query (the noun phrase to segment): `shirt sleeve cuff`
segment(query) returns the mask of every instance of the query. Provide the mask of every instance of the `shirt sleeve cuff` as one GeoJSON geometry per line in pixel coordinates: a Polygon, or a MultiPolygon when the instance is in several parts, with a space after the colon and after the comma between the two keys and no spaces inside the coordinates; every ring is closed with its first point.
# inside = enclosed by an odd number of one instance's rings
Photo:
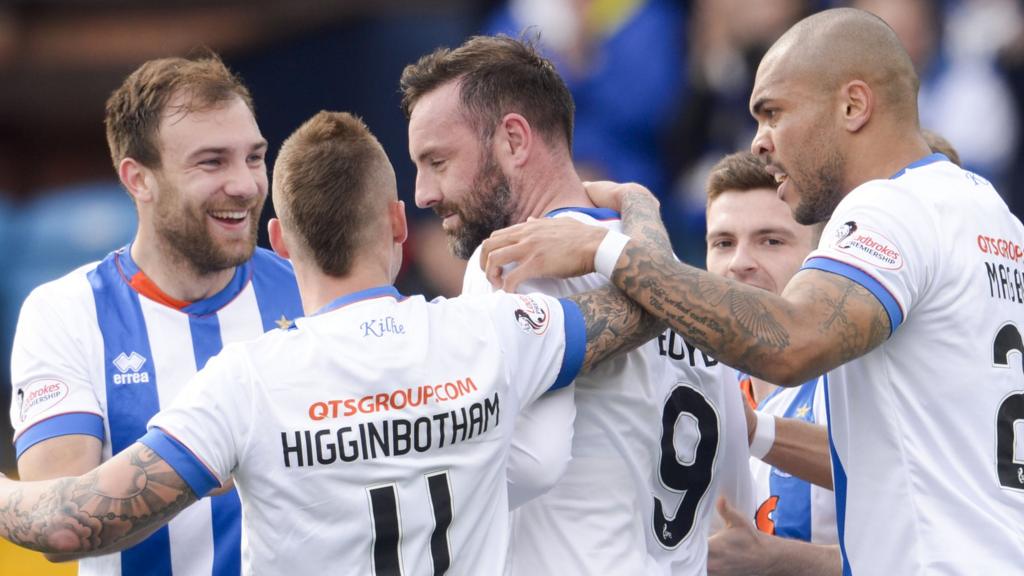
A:
{"type": "Polygon", "coordinates": [[[819,256],[810,258],[803,264],[802,269],[815,269],[840,275],[856,283],[872,293],[884,308],[890,320],[890,337],[904,320],[904,313],[899,303],[890,291],[878,280],[863,270],[841,261],[819,256]]]}
{"type": "Polygon", "coordinates": [[[565,351],[563,358],[562,365],[554,383],[550,389],[557,389],[568,385],[576,378],[582,366],[586,348],[586,336],[584,320],[578,306],[574,301],[564,298],[559,300],[563,310],[565,330],[565,351]]]}
{"type": "Polygon", "coordinates": [[[15,440],[16,457],[20,458],[25,451],[36,444],[55,437],[70,435],[86,435],[93,436],[103,441],[105,437],[103,418],[97,414],[85,412],[75,412],[56,415],[38,422],[23,431],[15,440]]]}
{"type": "Polygon", "coordinates": [[[199,498],[221,485],[217,477],[206,465],[202,460],[176,438],[159,428],[151,428],[139,441],[151,449],[173,468],[199,498]]]}

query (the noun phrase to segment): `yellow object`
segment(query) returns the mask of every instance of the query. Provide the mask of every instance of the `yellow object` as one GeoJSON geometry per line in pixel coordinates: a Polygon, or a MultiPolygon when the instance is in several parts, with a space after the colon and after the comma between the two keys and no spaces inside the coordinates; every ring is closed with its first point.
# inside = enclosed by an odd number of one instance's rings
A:
{"type": "Polygon", "coordinates": [[[5,540],[0,539],[0,576],[72,576],[77,574],[77,562],[52,563],[45,559],[43,554],[18,547],[5,540]]]}

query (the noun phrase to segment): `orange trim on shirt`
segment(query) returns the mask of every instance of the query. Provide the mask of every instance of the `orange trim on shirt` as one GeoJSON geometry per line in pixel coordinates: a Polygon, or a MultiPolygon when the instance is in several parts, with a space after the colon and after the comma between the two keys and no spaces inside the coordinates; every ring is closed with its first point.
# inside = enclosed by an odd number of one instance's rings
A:
{"type": "Polygon", "coordinates": [[[176,299],[168,295],[164,292],[150,279],[146,276],[143,272],[139,271],[129,279],[129,285],[140,294],[156,302],[181,311],[184,307],[189,306],[191,302],[176,299]]]}
{"type": "Polygon", "coordinates": [[[758,404],[754,396],[754,392],[752,378],[749,376],[739,381],[740,389],[746,402],[752,409],[757,410],[758,404]]]}

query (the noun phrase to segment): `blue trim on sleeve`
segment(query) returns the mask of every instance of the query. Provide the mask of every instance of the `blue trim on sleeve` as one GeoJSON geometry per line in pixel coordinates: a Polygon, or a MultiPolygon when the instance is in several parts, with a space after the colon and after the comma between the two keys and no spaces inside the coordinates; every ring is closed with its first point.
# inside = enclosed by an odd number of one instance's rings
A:
{"type": "Polygon", "coordinates": [[[38,422],[24,431],[15,442],[16,458],[18,458],[29,448],[40,442],[56,437],[68,435],[86,435],[93,436],[103,441],[105,437],[103,419],[100,415],[81,412],[75,412],[58,415],[38,422]]]}
{"type": "Polygon", "coordinates": [[[219,481],[210,471],[203,462],[196,457],[185,445],[169,434],[158,428],[151,428],[139,441],[147,446],[169,464],[190,487],[196,495],[200,498],[221,485],[219,481]]]}
{"type": "Polygon", "coordinates": [[[582,314],[578,306],[574,301],[565,298],[559,300],[563,310],[565,334],[565,351],[561,368],[551,390],[561,388],[571,383],[577,376],[582,366],[586,348],[586,336],[585,325],[582,314]]]}
{"type": "Polygon", "coordinates": [[[873,294],[884,307],[890,320],[890,337],[903,321],[904,317],[903,311],[893,295],[877,280],[862,270],[849,264],[828,258],[818,256],[808,259],[800,269],[815,269],[840,275],[857,283],[873,294]]]}
{"type": "Polygon", "coordinates": [[[606,208],[569,207],[568,207],[553,210],[543,215],[547,218],[551,218],[558,214],[565,212],[576,212],[586,214],[599,221],[617,220],[621,219],[620,213],[614,210],[606,208]]]}

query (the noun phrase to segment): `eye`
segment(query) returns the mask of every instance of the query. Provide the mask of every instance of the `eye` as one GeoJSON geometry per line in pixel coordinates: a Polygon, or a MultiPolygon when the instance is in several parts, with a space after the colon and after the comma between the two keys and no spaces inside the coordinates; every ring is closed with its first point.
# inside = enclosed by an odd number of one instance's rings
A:
{"type": "Polygon", "coordinates": [[[252,164],[259,164],[264,161],[265,157],[263,153],[255,153],[248,156],[247,161],[252,164]]]}
{"type": "Polygon", "coordinates": [[[207,158],[199,160],[198,165],[209,168],[216,168],[222,166],[222,160],[218,157],[211,158],[207,158]]]}
{"type": "Polygon", "coordinates": [[[725,239],[721,239],[719,240],[714,240],[711,244],[712,248],[717,249],[727,249],[733,247],[733,241],[725,239]]]}
{"type": "Polygon", "coordinates": [[[770,246],[781,246],[785,244],[786,243],[782,240],[777,238],[767,238],[764,242],[770,246]]]}
{"type": "Polygon", "coordinates": [[[445,165],[445,160],[441,159],[433,159],[429,161],[430,167],[435,170],[439,170],[445,165]]]}

